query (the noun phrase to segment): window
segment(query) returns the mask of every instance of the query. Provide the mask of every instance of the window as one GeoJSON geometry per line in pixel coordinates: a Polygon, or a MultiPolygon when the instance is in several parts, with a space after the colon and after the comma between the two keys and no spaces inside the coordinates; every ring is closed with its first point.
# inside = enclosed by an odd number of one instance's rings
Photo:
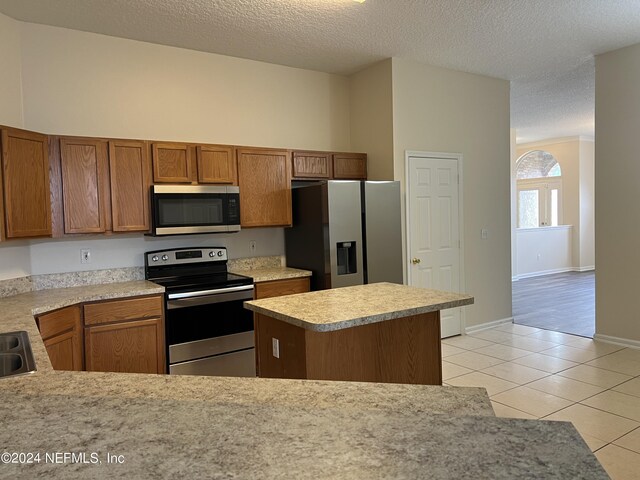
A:
{"type": "Polygon", "coordinates": [[[535,150],[527,153],[518,159],[516,167],[518,222],[518,228],[530,228],[560,225],[562,220],[562,181],[560,165],[551,153],[539,150],[535,150]]]}

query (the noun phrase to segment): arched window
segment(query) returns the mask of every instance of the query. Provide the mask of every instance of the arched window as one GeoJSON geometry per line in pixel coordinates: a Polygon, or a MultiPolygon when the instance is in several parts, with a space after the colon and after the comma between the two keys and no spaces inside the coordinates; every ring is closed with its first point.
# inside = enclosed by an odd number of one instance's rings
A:
{"type": "Polygon", "coordinates": [[[556,158],[551,153],[540,150],[535,150],[526,153],[518,159],[516,166],[516,176],[518,196],[518,228],[530,228],[548,226],[556,226],[561,224],[562,208],[561,202],[562,198],[562,185],[561,168],[556,158]]]}

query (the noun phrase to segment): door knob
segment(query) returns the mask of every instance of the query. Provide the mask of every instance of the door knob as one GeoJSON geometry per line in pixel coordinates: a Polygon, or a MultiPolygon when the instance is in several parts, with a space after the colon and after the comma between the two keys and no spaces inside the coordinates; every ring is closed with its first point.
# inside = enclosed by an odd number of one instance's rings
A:
{"type": "Polygon", "coordinates": [[[411,263],[415,265],[420,263],[422,261],[418,258],[413,258],[411,263]]]}

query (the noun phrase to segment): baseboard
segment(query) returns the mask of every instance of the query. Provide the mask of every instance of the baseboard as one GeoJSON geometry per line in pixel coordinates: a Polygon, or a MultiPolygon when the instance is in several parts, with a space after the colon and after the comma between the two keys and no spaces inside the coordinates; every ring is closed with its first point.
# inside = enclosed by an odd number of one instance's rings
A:
{"type": "Polygon", "coordinates": [[[509,324],[513,323],[513,317],[508,317],[508,318],[492,321],[476,325],[471,326],[464,329],[464,333],[468,335],[500,326],[500,325],[509,324]]]}
{"type": "Polygon", "coordinates": [[[595,265],[589,265],[591,266],[578,267],[574,268],[574,271],[581,272],[591,271],[595,270],[595,265]]]}
{"type": "Polygon", "coordinates": [[[565,268],[553,269],[541,271],[527,273],[517,275],[518,279],[522,279],[549,275],[567,272],[574,271],[573,267],[567,267],[565,268]]]}
{"type": "Polygon", "coordinates": [[[593,338],[595,340],[607,343],[624,346],[629,348],[640,349],[640,341],[605,335],[596,333],[593,338]]]}
{"type": "Polygon", "coordinates": [[[571,272],[583,272],[596,270],[593,264],[592,266],[578,267],[570,267],[533,272],[512,276],[512,281],[516,281],[521,279],[530,278],[549,275],[560,273],[571,272]]]}

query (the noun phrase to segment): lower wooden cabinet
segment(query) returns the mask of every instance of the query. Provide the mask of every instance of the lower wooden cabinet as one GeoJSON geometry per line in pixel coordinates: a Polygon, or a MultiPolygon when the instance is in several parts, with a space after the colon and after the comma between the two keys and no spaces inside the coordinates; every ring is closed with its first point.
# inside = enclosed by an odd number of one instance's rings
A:
{"type": "Polygon", "coordinates": [[[139,373],[165,373],[165,352],[163,306],[163,296],[152,296],[100,302],[84,305],[85,343],[86,371],[101,371],[139,373]]]}
{"type": "Polygon", "coordinates": [[[261,299],[292,294],[308,292],[310,289],[310,277],[304,277],[300,278],[294,278],[255,283],[255,299],[261,299]]]}
{"type": "MultiPolygon", "coordinates": [[[[261,282],[255,283],[254,295],[255,299],[261,299],[286,295],[309,292],[310,290],[310,277],[302,277],[300,278],[294,278],[261,282]]],[[[261,376],[260,355],[257,347],[264,344],[260,337],[261,329],[263,337],[269,333],[260,328],[260,318],[264,317],[258,314],[254,314],[254,330],[256,350],[256,367],[257,377],[261,376]]]]}
{"type": "Polygon", "coordinates": [[[55,370],[64,370],[79,371],[83,370],[83,361],[82,320],[81,307],[76,305],[64,308],[38,316],[37,321],[41,335],[52,365],[55,370]]]}
{"type": "Polygon", "coordinates": [[[135,373],[165,373],[164,308],[163,295],[154,295],[90,303],[68,307],[38,316],[36,320],[53,367],[57,370],[76,370],[135,373]]]}
{"type": "Polygon", "coordinates": [[[86,370],[92,371],[140,373],[164,373],[164,348],[163,321],[159,318],[120,322],[116,323],[86,327],[85,334],[86,370]]]}

